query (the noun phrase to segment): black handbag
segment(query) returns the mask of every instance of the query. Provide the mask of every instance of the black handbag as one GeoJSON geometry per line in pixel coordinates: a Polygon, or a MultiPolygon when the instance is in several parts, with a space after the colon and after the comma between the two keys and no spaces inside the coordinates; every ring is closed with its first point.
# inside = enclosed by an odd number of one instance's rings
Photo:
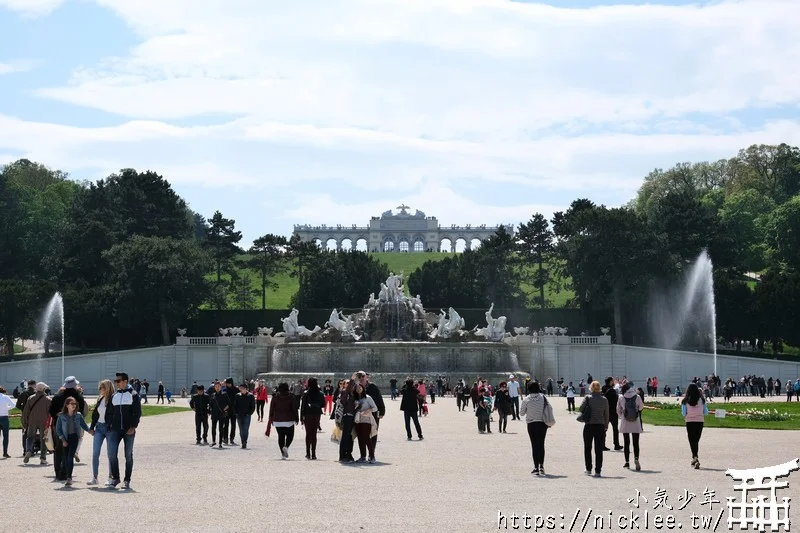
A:
{"type": "Polygon", "coordinates": [[[587,423],[591,420],[591,409],[590,404],[588,396],[582,405],[581,404],[580,410],[580,414],[576,419],[578,422],[587,423]]]}

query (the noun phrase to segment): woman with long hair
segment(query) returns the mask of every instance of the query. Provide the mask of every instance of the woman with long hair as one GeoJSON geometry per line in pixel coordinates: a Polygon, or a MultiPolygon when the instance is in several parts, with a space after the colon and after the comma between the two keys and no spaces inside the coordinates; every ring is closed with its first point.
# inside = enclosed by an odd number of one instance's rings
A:
{"type": "Polygon", "coordinates": [[[541,392],[540,386],[538,382],[532,381],[527,384],[527,395],[522,401],[520,408],[520,416],[525,418],[528,433],[531,444],[534,466],[532,474],[539,475],[545,475],[544,465],[543,464],[545,456],[545,439],[548,427],[544,421],[544,410],[547,403],[545,396],[541,392]]]}
{"type": "Polygon", "coordinates": [[[377,427],[373,414],[378,411],[378,407],[372,398],[366,394],[366,390],[361,384],[357,384],[354,390],[354,394],[356,402],[356,417],[354,421],[354,429],[358,441],[360,457],[355,463],[363,463],[369,461],[370,465],[376,463],[375,456],[375,441],[372,440],[373,432],[377,435],[377,427]],[[367,460],[367,452],[370,454],[367,460]]]}
{"type": "Polygon", "coordinates": [[[283,382],[278,385],[277,393],[274,396],[270,405],[266,431],[265,434],[269,438],[271,426],[274,426],[278,434],[278,444],[282,455],[282,459],[288,459],[289,455],[289,449],[294,437],[294,427],[299,421],[297,410],[295,408],[295,400],[287,382],[283,382]]]}
{"type": "Polygon", "coordinates": [[[256,411],[258,422],[263,422],[264,416],[264,409],[268,399],[268,389],[265,384],[264,380],[259,380],[258,384],[255,388],[253,392],[255,397],[256,403],[256,411]]]}
{"type": "Polygon", "coordinates": [[[699,443],[702,433],[704,425],[704,418],[708,413],[708,407],[698,386],[694,383],[690,383],[686,389],[686,393],[681,403],[681,411],[685,420],[688,439],[692,456],[692,460],[691,464],[696,469],[700,469],[700,464],[698,456],[699,450],[699,443]]]}
{"type": "Polygon", "coordinates": [[[639,448],[640,435],[643,431],[643,427],[641,419],[641,412],[644,407],[641,388],[635,389],[630,381],[622,387],[616,408],[619,419],[619,430],[623,435],[624,453],[625,461],[624,468],[630,468],[630,461],[629,463],[631,440],[633,444],[635,470],[641,470],[639,459],[640,446],[639,448]]]}
{"type": "Polygon", "coordinates": [[[65,402],[62,410],[58,417],[56,424],[56,435],[61,441],[62,445],[66,451],[64,456],[65,486],[72,486],[72,477],[74,462],[74,458],[78,443],[80,430],[83,429],[93,435],[94,433],[85,422],[82,414],[78,409],[78,403],[75,398],[68,397],[65,402]]]}
{"type": "Polygon", "coordinates": [[[316,460],[317,430],[319,426],[325,403],[325,397],[320,389],[316,378],[309,378],[307,388],[301,399],[300,408],[300,422],[304,426],[305,432],[306,459],[316,460]]]}
{"type": "Polygon", "coordinates": [[[98,383],[98,396],[96,405],[92,413],[90,429],[94,431],[93,440],[92,467],[92,479],[86,484],[93,485],[98,485],[99,459],[103,444],[107,437],[106,413],[111,406],[111,399],[115,392],[114,384],[108,379],[104,379],[98,383]]]}

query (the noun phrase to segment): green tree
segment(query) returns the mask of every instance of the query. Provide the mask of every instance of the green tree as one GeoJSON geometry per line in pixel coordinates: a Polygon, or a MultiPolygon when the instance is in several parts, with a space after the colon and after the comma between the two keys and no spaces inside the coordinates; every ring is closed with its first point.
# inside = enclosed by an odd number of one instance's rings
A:
{"type": "Polygon", "coordinates": [[[288,256],[292,263],[293,267],[291,275],[298,278],[298,293],[291,299],[296,303],[296,307],[306,307],[308,304],[306,300],[307,295],[305,291],[308,285],[304,274],[308,267],[314,263],[322,252],[320,248],[315,242],[303,241],[298,235],[294,234],[289,240],[287,244],[287,250],[288,256]]]}
{"type": "Polygon", "coordinates": [[[767,233],[775,260],[784,262],[793,269],[800,271],[800,193],[785,203],[777,207],[769,218],[767,225],[767,233]]]}
{"type": "Polygon", "coordinates": [[[254,241],[248,252],[249,257],[247,261],[247,266],[259,274],[261,283],[261,308],[266,310],[266,297],[267,289],[276,286],[275,282],[269,279],[279,273],[284,272],[287,268],[285,253],[288,243],[285,237],[272,234],[267,234],[254,241]]]}
{"type": "Polygon", "coordinates": [[[482,241],[481,245],[475,253],[478,260],[480,280],[483,286],[482,294],[484,301],[482,306],[493,303],[503,310],[525,304],[525,297],[521,290],[521,277],[520,273],[521,259],[517,252],[516,235],[508,232],[504,226],[500,226],[494,235],[482,241]]]}
{"type": "Polygon", "coordinates": [[[800,345],[800,272],[793,270],[782,270],[773,266],[761,277],[761,281],[755,289],[755,307],[758,320],[760,338],[774,339],[782,338],[788,343],[795,346],[800,345]]]}
{"type": "Polygon", "coordinates": [[[537,270],[530,277],[530,284],[539,291],[539,295],[535,300],[542,310],[548,305],[545,296],[545,286],[552,281],[552,275],[545,265],[551,260],[555,250],[553,233],[546,218],[539,213],[535,213],[527,223],[520,225],[517,231],[518,251],[524,263],[537,265],[537,270]]]}
{"type": "Polygon", "coordinates": [[[115,294],[114,309],[116,315],[123,324],[132,327],[146,326],[147,317],[158,317],[162,343],[166,345],[171,343],[170,331],[196,309],[206,296],[205,274],[209,271],[211,264],[208,256],[193,240],[162,237],[147,237],[136,235],[126,241],[111,247],[103,253],[111,268],[110,284],[115,294]]]}
{"type": "Polygon", "coordinates": [[[736,158],[732,159],[738,170],[733,190],[743,191],[753,189],[770,198],[779,205],[800,192],[800,149],[784,144],[779,145],[753,145],[740,151],[736,158]]]}
{"type": "Polygon", "coordinates": [[[731,242],[730,251],[734,256],[734,263],[745,271],[758,272],[765,268],[767,261],[768,244],[767,233],[769,219],[775,208],[775,203],[767,196],[753,189],[742,190],[726,196],[723,204],[719,210],[719,216],[722,232],[729,237],[731,242]]]}
{"type": "Polygon", "coordinates": [[[209,221],[205,244],[215,262],[216,278],[217,285],[221,283],[223,272],[231,272],[234,258],[242,252],[238,245],[242,238],[241,231],[235,230],[235,220],[224,218],[220,211],[216,211],[209,221]]]}
{"type": "Polygon", "coordinates": [[[388,267],[367,253],[359,251],[338,252],[330,251],[319,251],[313,261],[306,264],[299,292],[293,297],[292,306],[301,307],[299,297],[303,295],[303,307],[307,308],[330,309],[335,307],[342,308],[359,308],[364,305],[370,292],[375,292],[382,282],[385,282],[389,275],[388,267]]]}

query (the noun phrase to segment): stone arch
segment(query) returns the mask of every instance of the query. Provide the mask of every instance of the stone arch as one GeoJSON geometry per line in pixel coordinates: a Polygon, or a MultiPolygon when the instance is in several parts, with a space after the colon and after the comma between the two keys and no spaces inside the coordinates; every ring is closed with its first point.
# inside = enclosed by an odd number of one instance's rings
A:
{"type": "Polygon", "coordinates": [[[385,235],[383,238],[382,248],[381,251],[386,252],[391,252],[396,251],[396,246],[395,239],[393,235],[385,235]]]}
{"type": "Polygon", "coordinates": [[[354,249],[359,251],[368,252],[368,238],[361,236],[356,238],[354,245],[354,249]]]}
{"type": "Polygon", "coordinates": [[[313,237],[312,239],[312,243],[313,241],[321,250],[323,247],[323,242],[320,237],[313,237]]]}
{"type": "Polygon", "coordinates": [[[406,253],[410,251],[411,247],[411,240],[407,234],[400,234],[397,239],[397,248],[396,246],[397,251],[406,253]]]}
{"type": "Polygon", "coordinates": [[[440,241],[439,247],[440,245],[440,251],[449,253],[453,251],[453,244],[452,240],[448,237],[443,237],[440,241]]]}
{"type": "Polygon", "coordinates": [[[474,236],[470,239],[469,243],[470,249],[475,250],[480,247],[482,243],[481,239],[476,236],[474,236]]]}
{"type": "Polygon", "coordinates": [[[344,236],[340,241],[340,249],[344,251],[352,251],[354,248],[353,239],[348,236],[344,236]]]}
{"type": "Polygon", "coordinates": [[[464,252],[467,248],[467,246],[468,242],[466,238],[462,236],[460,236],[455,239],[454,251],[459,253],[464,252]]]}
{"type": "Polygon", "coordinates": [[[338,242],[336,238],[331,236],[325,241],[325,249],[329,251],[334,251],[338,249],[338,242]]]}
{"type": "Polygon", "coordinates": [[[416,252],[424,252],[426,248],[425,240],[424,236],[420,235],[421,234],[417,234],[413,236],[411,246],[411,251],[416,252]]]}

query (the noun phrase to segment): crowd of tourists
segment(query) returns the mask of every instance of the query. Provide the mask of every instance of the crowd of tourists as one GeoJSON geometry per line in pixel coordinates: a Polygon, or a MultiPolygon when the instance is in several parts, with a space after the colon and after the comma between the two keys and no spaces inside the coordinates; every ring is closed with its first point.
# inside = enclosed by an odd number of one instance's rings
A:
{"type": "MultiPolygon", "coordinates": [[[[91,408],[91,423],[87,424],[85,417],[89,414],[90,407],[84,398],[84,388],[74,376],[67,377],[62,385],[54,395],[50,395],[50,388],[46,383],[29,380],[26,389],[20,393],[15,402],[11,402],[4,389],[0,388],[0,406],[6,407],[4,413],[0,407],[0,421],[4,420],[8,428],[8,407],[15,407],[21,411],[23,463],[28,464],[33,456],[39,454],[39,465],[48,465],[47,454],[51,451],[56,481],[63,482],[66,487],[72,485],[74,463],[80,462],[79,453],[85,434],[92,436],[92,476],[87,485],[98,485],[100,458],[104,442],[108,464],[108,479],[105,484],[108,488],[117,488],[122,482],[122,488],[129,489],[132,475],[134,442],[141,415],[141,401],[139,395],[130,383],[127,373],[116,373],[115,380],[105,379],[99,382],[97,400],[91,408]],[[124,448],[125,460],[124,476],[121,476],[118,455],[121,442],[124,448]]],[[[4,457],[9,458],[7,432],[4,441],[4,457]]]]}

